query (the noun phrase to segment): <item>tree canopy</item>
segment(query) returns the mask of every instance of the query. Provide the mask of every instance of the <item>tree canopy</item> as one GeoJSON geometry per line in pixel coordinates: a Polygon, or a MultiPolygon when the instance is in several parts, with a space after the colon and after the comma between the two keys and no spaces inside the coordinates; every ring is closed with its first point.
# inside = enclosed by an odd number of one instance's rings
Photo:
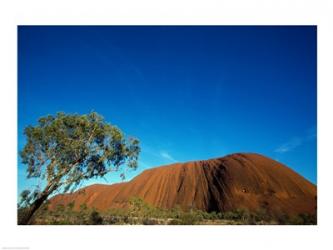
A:
{"type": "MultiPolygon", "coordinates": [[[[138,139],[132,137],[126,138],[120,129],[106,122],[103,117],[95,112],[85,115],[58,113],[55,115],[50,115],[40,118],[36,126],[29,126],[25,128],[24,133],[27,140],[26,144],[20,154],[22,161],[27,167],[27,178],[38,178],[47,182],[46,186],[43,191],[35,190],[29,195],[27,191],[24,191],[23,196],[30,201],[34,202],[43,196],[47,197],[56,190],[63,192],[74,191],[82,181],[95,177],[102,177],[111,172],[123,170],[123,166],[133,169],[137,169],[137,162],[140,151],[139,143],[138,139]]],[[[123,171],[121,176],[124,176],[123,171]]]]}

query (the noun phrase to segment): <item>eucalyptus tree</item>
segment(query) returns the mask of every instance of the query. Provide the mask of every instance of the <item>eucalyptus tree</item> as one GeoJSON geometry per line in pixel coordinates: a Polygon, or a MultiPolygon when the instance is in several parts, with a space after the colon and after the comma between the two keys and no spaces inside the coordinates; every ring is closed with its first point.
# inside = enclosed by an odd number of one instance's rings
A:
{"type": "Polygon", "coordinates": [[[103,117],[93,112],[85,115],[58,113],[55,115],[50,115],[40,118],[36,126],[29,126],[25,128],[24,132],[26,139],[26,143],[20,154],[23,163],[27,168],[27,178],[38,178],[44,184],[42,188],[38,187],[32,190],[26,190],[22,192],[22,205],[27,211],[24,216],[20,219],[19,224],[29,224],[33,215],[38,209],[50,196],[56,192],[64,193],[75,191],[81,182],[96,177],[104,177],[107,173],[120,171],[123,178],[124,168],[136,169],[138,157],[140,150],[138,139],[131,137],[126,138],[120,129],[106,122],[103,117]]]}

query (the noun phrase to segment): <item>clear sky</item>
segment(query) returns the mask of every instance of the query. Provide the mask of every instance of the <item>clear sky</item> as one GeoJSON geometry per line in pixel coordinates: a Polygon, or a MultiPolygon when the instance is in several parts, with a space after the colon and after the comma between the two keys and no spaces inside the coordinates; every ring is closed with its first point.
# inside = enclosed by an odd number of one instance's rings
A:
{"type": "MultiPolygon", "coordinates": [[[[287,165],[314,183],[317,183],[317,147],[316,143],[317,107],[317,88],[316,79],[317,57],[316,26],[259,27],[215,26],[125,27],[99,26],[56,27],[20,26],[18,32],[18,143],[19,151],[24,145],[23,129],[28,125],[34,125],[39,117],[60,111],[84,114],[93,110],[103,115],[107,121],[121,128],[125,134],[135,136],[141,140],[141,151],[138,171],[127,173],[127,181],[147,168],[166,164],[218,157],[237,152],[254,152],[266,155],[287,165]]],[[[25,180],[25,166],[19,162],[19,192],[35,182],[25,180]]],[[[117,175],[107,177],[108,183],[120,181],[117,175]]],[[[89,182],[107,183],[105,180],[97,179],[89,182]]]]}

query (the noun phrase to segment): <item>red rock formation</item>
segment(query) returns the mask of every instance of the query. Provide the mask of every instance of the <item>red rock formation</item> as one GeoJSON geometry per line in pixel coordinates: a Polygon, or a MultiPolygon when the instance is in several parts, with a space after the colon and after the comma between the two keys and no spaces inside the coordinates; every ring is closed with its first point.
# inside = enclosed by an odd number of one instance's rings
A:
{"type": "Polygon", "coordinates": [[[291,215],[301,213],[315,214],[317,203],[316,199],[317,191],[316,186],[289,168],[278,162],[258,154],[233,154],[225,157],[203,161],[196,161],[184,163],[179,163],[150,169],[145,171],[129,182],[111,185],[93,185],[83,188],[84,192],[76,192],[72,194],[58,195],[50,200],[50,208],[54,209],[57,204],[66,204],[75,200],[75,209],[79,209],[80,205],[84,203],[89,207],[94,207],[103,212],[109,208],[126,207],[128,199],[132,197],[141,197],[148,203],[160,208],[171,208],[179,204],[183,209],[195,208],[207,211],[226,211],[244,207],[250,211],[256,211],[264,209],[273,215],[284,214],[291,215]]]}

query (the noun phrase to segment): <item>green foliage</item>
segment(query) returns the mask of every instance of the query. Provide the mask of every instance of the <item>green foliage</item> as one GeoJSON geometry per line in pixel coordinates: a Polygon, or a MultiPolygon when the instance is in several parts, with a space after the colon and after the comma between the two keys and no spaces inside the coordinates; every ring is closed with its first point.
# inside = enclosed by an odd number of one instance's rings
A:
{"type": "Polygon", "coordinates": [[[68,115],[63,113],[59,113],[55,116],[40,117],[38,125],[34,127],[30,126],[25,129],[25,134],[27,139],[27,143],[21,153],[22,162],[28,166],[28,178],[36,177],[45,179],[49,182],[56,182],[62,185],[65,191],[78,185],[81,180],[88,179],[94,177],[101,177],[113,170],[119,170],[120,166],[126,163],[131,168],[136,168],[139,151],[139,141],[133,138],[125,139],[121,131],[116,127],[106,123],[102,117],[96,113],[94,112],[87,115],[68,115]]]}
{"type": "MultiPolygon", "coordinates": [[[[86,204],[81,204],[79,210],[74,210],[74,203],[70,203],[66,206],[60,205],[54,210],[40,209],[38,213],[38,219],[34,224],[53,224],[93,225],[98,225],[102,224],[109,225],[122,225],[126,224],[137,225],[223,225],[237,225],[278,224],[301,225],[315,225],[317,222],[316,215],[300,214],[296,216],[290,217],[282,214],[278,217],[273,217],[268,214],[264,214],[264,210],[259,210],[256,212],[250,212],[245,209],[237,209],[218,213],[214,211],[210,212],[206,212],[201,210],[192,209],[183,211],[179,205],[171,209],[164,209],[155,207],[147,203],[141,197],[132,197],[129,201],[128,208],[112,208],[105,212],[98,212],[97,210],[87,208],[86,204]]],[[[20,208],[18,215],[22,214],[26,208],[20,208]]]]}
{"type": "Polygon", "coordinates": [[[237,209],[233,211],[229,211],[224,214],[224,219],[235,220],[239,220],[243,217],[244,211],[245,210],[237,209]]]}
{"type": "Polygon", "coordinates": [[[182,214],[180,218],[180,224],[185,225],[192,225],[196,224],[203,219],[201,213],[197,211],[191,210],[191,211],[183,213],[182,214]]]}
{"type": "Polygon", "coordinates": [[[28,207],[32,202],[33,201],[37,199],[41,194],[41,193],[39,189],[40,188],[36,188],[36,189],[32,191],[28,190],[25,190],[21,192],[20,196],[20,200],[18,204],[18,206],[22,208],[24,207],[28,207]]]}
{"type": "Polygon", "coordinates": [[[130,209],[130,214],[135,215],[141,217],[150,217],[157,213],[157,209],[145,202],[142,198],[138,197],[133,197],[129,199],[130,209]]]}
{"type": "Polygon", "coordinates": [[[85,211],[88,209],[86,203],[82,203],[80,206],[80,211],[84,212],[85,211]]]}
{"type": "Polygon", "coordinates": [[[74,205],[75,207],[75,203],[73,200],[72,202],[68,203],[67,208],[70,210],[68,211],[73,211],[74,205]]]}
{"type": "Polygon", "coordinates": [[[171,209],[171,218],[179,219],[181,216],[183,212],[180,206],[178,205],[177,205],[171,209]]]}
{"type": "Polygon", "coordinates": [[[65,206],[62,204],[58,204],[56,207],[56,212],[60,214],[64,212],[65,210],[65,206]]]}
{"type": "Polygon", "coordinates": [[[20,197],[19,206],[20,208],[27,207],[30,203],[32,198],[31,195],[31,191],[29,190],[25,190],[21,192],[20,197]]]}
{"type": "Polygon", "coordinates": [[[153,218],[165,219],[169,218],[173,218],[175,220],[171,220],[174,224],[191,225],[195,224],[203,220],[203,211],[191,209],[189,212],[184,212],[179,205],[169,210],[157,208],[145,202],[142,198],[138,197],[132,197],[129,201],[130,207],[129,212],[132,217],[138,217],[143,219],[141,224],[147,225],[158,224],[157,220],[153,218]]]}
{"type": "Polygon", "coordinates": [[[296,216],[291,217],[290,219],[285,222],[285,224],[294,225],[317,225],[317,218],[316,214],[310,215],[312,214],[303,213],[301,213],[296,216]]]}
{"type": "MultiPolygon", "coordinates": [[[[27,142],[20,154],[23,164],[27,165],[27,178],[39,178],[47,183],[45,189],[41,192],[38,188],[32,192],[25,190],[21,195],[21,206],[27,206],[41,198],[45,199],[55,191],[60,190],[61,192],[74,191],[82,181],[95,177],[103,177],[108,173],[115,171],[121,171],[123,166],[133,169],[137,168],[138,155],[140,151],[139,142],[136,138],[125,138],[120,129],[104,121],[103,117],[93,111],[92,113],[85,115],[58,113],[54,116],[50,115],[40,118],[36,126],[29,126],[25,128],[24,132],[27,142]]],[[[120,176],[124,177],[123,171],[120,176]]]]}

